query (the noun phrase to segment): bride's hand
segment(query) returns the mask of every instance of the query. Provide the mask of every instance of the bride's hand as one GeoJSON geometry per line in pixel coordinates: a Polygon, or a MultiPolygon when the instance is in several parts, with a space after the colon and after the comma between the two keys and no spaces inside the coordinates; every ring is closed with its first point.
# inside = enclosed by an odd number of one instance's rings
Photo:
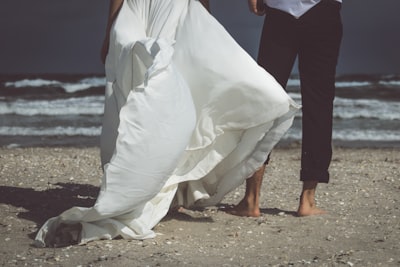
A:
{"type": "Polygon", "coordinates": [[[265,14],[265,6],[262,0],[248,0],[248,4],[250,11],[251,12],[257,15],[261,16],[265,14]]]}
{"type": "Polygon", "coordinates": [[[104,39],[100,53],[101,62],[104,64],[105,64],[106,58],[108,53],[109,47],[109,36],[106,36],[104,39]]]}

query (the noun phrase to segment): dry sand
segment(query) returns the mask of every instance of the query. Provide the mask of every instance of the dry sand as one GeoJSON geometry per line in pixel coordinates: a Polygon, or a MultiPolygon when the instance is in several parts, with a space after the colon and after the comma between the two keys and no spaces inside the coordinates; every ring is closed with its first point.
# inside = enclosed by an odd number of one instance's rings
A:
{"type": "MultiPolygon", "coordinates": [[[[241,218],[224,213],[217,206],[201,211],[189,211],[185,213],[168,215],[155,229],[160,235],[154,239],[142,241],[136,240],[106,240],[93,242],[83,246],[39,249],[31,246],[35,233],[44,221],[74,205],[89,206],[94,203],[98,190],[101,173],[98,148],[0,148],[0,266],[226,266],[400,266],[400,260],[400,205],[400,149],[370,149],[336,148],[331,166],[331,183],[319,186],[317,204],[329,212],[326,216],[296,217],[294,213],[297,207],[300,184],[298,180],[300,152],[298,147],[276,149],[266,173],[261,196],[262,216],[258,218],[241,218]]],[[[243,185],[224,199],[223,204],[236,204],[243,195],[243,185]]]]}

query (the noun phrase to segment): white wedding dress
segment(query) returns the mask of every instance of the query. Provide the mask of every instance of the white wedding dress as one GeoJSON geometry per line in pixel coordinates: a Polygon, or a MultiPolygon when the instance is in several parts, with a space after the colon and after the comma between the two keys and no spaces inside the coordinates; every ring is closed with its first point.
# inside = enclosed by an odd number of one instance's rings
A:
{"type": "Polygon", "coordinates": [[[229,192],[240,185],[262,165],[268,154],[290,126],[298,107],[271,76],[260,67],[233,39],[197,0],[125,0],[111,31],[110,47],[106,62],[106,95],[104,121],[101,142],[101,152],[104,174],[101,189],[95,205],[89,208],[74,207],[47,221],[38,232],[35,242],[37,246],[55,246],[60,225],[80,225],[77,241],[81,244],[98,239],[111,239],[118,236],[130,239],[152,238],[156,234],[151,230],[166,214],[172,205],[182,205],[186,207],[216,205],[229,192]]]}

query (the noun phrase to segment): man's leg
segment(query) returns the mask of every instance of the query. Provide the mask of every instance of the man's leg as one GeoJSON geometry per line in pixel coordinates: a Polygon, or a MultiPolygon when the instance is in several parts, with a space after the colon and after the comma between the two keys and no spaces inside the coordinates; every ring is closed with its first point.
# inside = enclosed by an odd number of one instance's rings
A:
{"type": "MultiPolygon", "coordinates": [[[[285,88],[293,67],[297,53],[296,40],[295,42],[296,35],[292,24],[296,20],[291,16],[278,10],[266,8],[266,18],[264,22],[259,51],[258,63],[268,71],[280,84],[284,88],[285,88]]],[[[260,216],[259,199],[261,187],[266,165],[269,160],[269,155],[266,163],[251,177],[246,180],[246,190],[244,198],[234,208],[227,210],[228,213],[239,216],[243,216],[256,217],[260,216]]]]}
{"type": "Polygon", "coordinates": [[[302,193],[301,193],[300,197],[299,206],[297,211],[297,215],[300,216],[304,216],[317,215],[324,214],[327,212],[317,207],[315,199],[316,190],[318,183],[318,181],[303,181],[302,193]]]}
{"type": "Polygon", "coordinates": [[[301,83],[303,121],[302,154],[300,180],[303,181],[303,187],[300,199],[298,211],[298,216],[306,216],[326,213],[316,206],[315,197],[316,188],[318,183],[329,183],[329,174],[328,170],[332,155],[331,140],[332,142],[332,127],[333,105],[335,90],[335,80],[336,68],[342,34],[342,27],[340,17],[340,4],[334,1],[323,1],[303,16],[299,21],[302,25],[301,38],[301,42],[299,54],[299,68],[301,83]]]}
{"type": "Polygon", "coordinates": [[[241,201],[237,205],[230,209],[225,210],[232,215],[248,217],[259,217],[260,215],[259,200],[261,187],[266,165],[265,163],[259,170],[254,173],[252,177],[246,179],[246,188],[245,195],[241,201]]]}

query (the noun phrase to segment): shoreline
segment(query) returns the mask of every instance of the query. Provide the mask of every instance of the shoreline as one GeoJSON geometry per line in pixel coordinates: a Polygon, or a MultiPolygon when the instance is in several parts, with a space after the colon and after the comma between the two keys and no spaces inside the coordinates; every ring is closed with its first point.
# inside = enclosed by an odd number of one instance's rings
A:
{"type": "MultiPolygon", "coordinates": [[[[219,206],[204,209],[168,214],[154,229],[159,234],[156,238],[147,240],[105,240],[92,242],[83,246],[38,249],[31,246],[35,233],[45,220],[60,213],[71,206],[91,206],[95,202],[102,172],[100,167],[99,150],[98,146],[86,147],[38,147],[12,148],[0,147],[0,221],[0,266],[23,266],[27,264],[34,266],[205,266],[398,266],[400,262],[398,255],[400,232],[399,216],[400,186],[400,148],[352,148],[334,147],[330,183],[320,185],[317,192],[318,205],[329,212],[325,215],[309,217],[295,217],[294,213],[297,207],[301,184],[298,180],[300,157],[300,148],[297,143],[287,147],[275,148],[263,182],[260,202],[262,215],[258,218],[245,218],[232,216],[221,211],[219,206]]],[[[221,205],[236,204],[244,194],[243,185],[226,196],[221,205]]]]}
{"type": "MultiPolygon", "coordinates": [[[[22,136],[12,136],[2,135],[0,141],[0,148],[18,148],[41,147],[70,147],[74,148],[99,147],[100,140],[100,136],[28,136],[30,137],[22,136]]],[[[355,141],[333,140],[332,145],[333,147],[342,148],[378,149],[382,148],[384,149],[389,148],[400,149],[400,141],[371,141],[359,140],[355,141]]],[[[300,140],[283,139],[276,145],[276,149],[280,149],[300,147],[302,145],[300,140]]]]}

